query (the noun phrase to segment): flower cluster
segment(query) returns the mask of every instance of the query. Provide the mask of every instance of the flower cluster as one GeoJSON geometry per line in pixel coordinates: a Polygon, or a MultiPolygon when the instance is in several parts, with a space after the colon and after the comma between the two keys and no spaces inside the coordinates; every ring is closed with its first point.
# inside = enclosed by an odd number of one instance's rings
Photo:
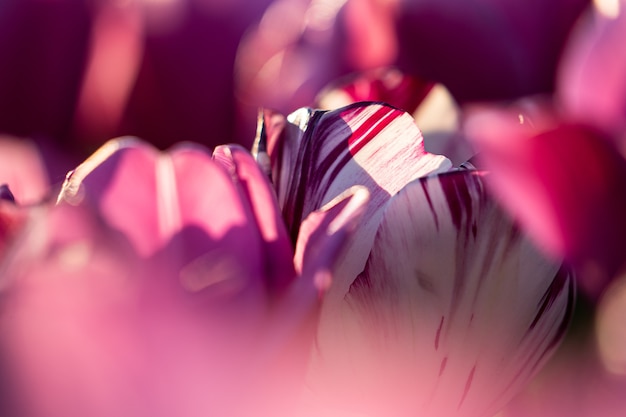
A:
{"type": "Polygon", "coordinates": [[[626,335],[622,318],[626,310],[626,252],[621,241],[626,232],[626,105],[625,0],[232,0],[7,0],[0,8],[0,376],[0,414],[18,417],[143,416],[292,417],[437,417],[622,416],[626,410],[626,335]]]}

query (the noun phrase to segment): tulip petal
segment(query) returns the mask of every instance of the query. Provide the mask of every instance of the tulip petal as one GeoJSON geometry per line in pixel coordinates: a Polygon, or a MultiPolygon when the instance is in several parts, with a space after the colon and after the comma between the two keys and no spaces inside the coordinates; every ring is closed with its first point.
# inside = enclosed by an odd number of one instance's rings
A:
{"type": "Polygon", "coordinates": [[[69,175],[59,199],[78,205],[84,199],[96,206],[102,216],[111,226],[127,235],[140,255],[147,257],[158,256],[173,270],[180,271],[180,284],[189,292],[197,293],[200,299],[224,292],[235,295],[247,287],[249,295],[258,300],[264,298],[265,291],[258,291],[264,284],[265,271],[262,266],[261,239],[251,207],[245,203],[245,192],[233,183],[232,175],[222,164],[215,162],[206,148],[187,145],[178,147],[167,153],[161,153],[151,146],[133,139],[122,139],[109,142],[69,175]]]}
{"type": "Polygon", "coordinates": [[[496,197],[521,223],[541,247],[557,257],[562,257],[589,276],[588,290],[597,293],[606,281],[611,278],[623,267],[625,257],[623,238],[626,233],[626,225],[623,214],[626,210],[626,162],[603,134],[587,127],[571,124],[555,124],[547,127],[531,128],[518,120],[518,114],[500,110],[486,110],[471,116],[466,122],[466,131],[475,144],[484,167],[494,172],[487,180],[496,197]]]}
{"type": "Polygon", "coordinates": [[[563,336],[571,314],[573,299],[573,279],[556,264],[545,259],[529,242],[486,194],[481,172],[460,171],[414,181],[393,198],[387,207],[364,271],[353,283],[343,305],[324,321],[319,337],[320,367],[328,367],[318,374],[318,389],[335,394],[334,401],[358,407],[375,415],[439,415],[491,416],[535,373],[563,336]]]}
{"type": "MultiPolygon", "coordinates": [[[[355,237],[357,244],[367,248],[373,239],[382,208],[391,196],[398,192],[406,183],[416,178],[449,170],[452,164],[445,157],[427,153],[424,149],[422,135],[409,114],[388,105],[375,103],[358,103],[330,112],[301,109],[289,116],[283,125],[273,114],[266,114],[264,127],[257,141],[257,149],[267,149],[272,167],[272,178],[283,214],[291,233],[292,242],[296,241],[301,221],[309,214],[335,198],[347,189],[355,185],[361,185],[367,188],[370,194],[370,202],[364,215],[364,220],[355,237]]],[[[338,290],[342,298],[353,277],[362,271],[368,249],[350,251],[363,259],[355,259],[352,267],[339,274],[346,282],[339,284],[338,290]]]]}
{"type": "MultiPolygon", "coordinates": [[[[626,1],[622,0],[596,2],[595,12],[582,21],[572,36],[561,63],[558,91],[561,101],[568,113],[577,119],[589,123],[594,126],[613,132],[623,131],[626,126],[626,67],[626,48],[622,47],[626,32],[626,1]],[[617,9],[612,13],[599,7],[604,4],[613,6],[617,9]]],[[[621,144],[622,150],[626,154],[625,145],[621,144]]]]}
{"type": "Polygon", "coordinates": [[[293,252],[286,228],[280,214],[274,191],[271,189],[268,179],[259,166],[246,150],[235,145],[217,147],[214,151],[213,158],[219,162],[230,164],[234,172],[233,181],[241,187],[252,210],[264,244],[264,256],[265,264],[264,268],[270,293],[278,294],[287,287],[295,276],[295,272],[292,257],[287,255],[293,252]]]}
{"type": "Polygon", "coordinates": [[[384,102],[411,113],[415,111],[429,93],[434,84],[429,82],[425,82],[413,77],[408,76],[393,68],[386,68],[353,74],[336,81],[324,89],[318,96],[316,100],[318,107],[331,110],[354,103],[367,101],[372,102],[384,102]]]}

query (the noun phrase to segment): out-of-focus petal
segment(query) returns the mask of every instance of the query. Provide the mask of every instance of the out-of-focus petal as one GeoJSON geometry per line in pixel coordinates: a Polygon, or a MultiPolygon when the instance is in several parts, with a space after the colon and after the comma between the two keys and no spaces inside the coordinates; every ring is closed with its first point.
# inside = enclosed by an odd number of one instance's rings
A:
{"type": "MultiPolygon", "coordinates": [[[[302,373],[275,373],[267,355],[259,356],[266,336],[275,324],[268,322],[267,317],[247,304],[229,304],[229,299],[184,297],[169,284],[176,275],[176,260],[171,251],[165,262],[158,256],[148,259],[139,255],[125,236],[110,229],[87,205],[75,206],[63,205],[42,209],[29,233],[2,272],[3,282],[12,284],[5,291],[1,342],[12,395],[23,416],[109,416],[113,415],[156,416],[250,415],[250,406],[264,416],[278,415],[271,411],[284,405],[262,402],[264,389],[284,385],[289,390],[302,373]],[[272,385],[260,383],[268,376],[279,376],[272,385]],[[243,394],[250,402],[237,401],[243,394]]],[[[299,357],[287,346],[277,346],[286,348],[284,354],[299,357]]]]}
{"type": "MultiPolygon", "coordinates": [[[[1,264],[7,251],[15,241],[26,222],[28,217],[27,209],[20,208],[10,198],[12,195],[5,185],[0,185],[0,272],[2,268],[1,264]]],[[[1,288],[3,283],[0,283],[1,288]]]]}
{"type": "MultiPolygon", "coordinates": [[[[611,133],[623,132],[626,127],[626,49],[622,47],[626,34],[626,1],[621,0],[595,1],[598,5],[613,4],[613,13],[601,7],[596,7],[580,24],[570,41],[562,61],[559,77],[558,93],[562,103],[569,115],[577,120],[586,122],[611,133]]],[[[626,144],[621,143],[622,153],[626,156],[626,144]]],[[[617,135],[616,139],[623,140],[623,135],[617,135]]]]}
{"type": "Polygon", "coordinates": [[[309,213],[325,204],[353,185],[364,185],[370,192],[372,200],[366,218],[377,212],[384,203],[410,180],[449,169],[452,165],[445,157],[424,152],[422,135],[410,115],[389,105],[373,103],[357,103],[332,111],[315,111],[308,109],[301,109],[288,116],[286,125],[279,127],[280,132],[259,137],[259,141],[267,140],[266,148],[271,160],[273,182],[276,187],[280,206],[294,237],[297,232],[300,223],[309,213]]]}
{"type": "Polygon", "coordinates": [[[408,112],[413,113],[428,94],[433,87],[433,83],[421,81],[414,77],[408,76],[393,68],[381,69],[352,74],[334,82],[323,90],[316,100],[318,108],[332,110],[358,102],[383,102],[408,112]]]}
{"type": "Polygon", "coordinates": [[[0,136],[0,184],[7,184],[19,204],[30,204],[39,202],[49,193],[49,185],[46,171],[41,155],[34,143],[24,139],[5,136],[0,136]]]}
{"type": "Polygon", "coordinates": [[[240,128],[234,94],[234,65],[237,48],[248,27],[260,19],[270,0],[237,1],[189,0],[149,1],[141,0],[144,11],[144,34],[143,53],[136,80],[128,96],[117,135],[131,134],[164,148],[182,140],[193,141],[212,147],[236,140],[248,147],[254,134],[254,122],[240,128]]]}
{"type": "Polygon", "coordinates": [[[582,282],[587,289],[597,294],[607,280],[613,277],[624,265],[625,254],[622,242],[626,227],[623,214],[626,210],[626,162],[612,145],[602,134],[590,128],[572,124],[556,124],[536,127],[526,121],[520,112],[497,110],[491,110],[475,114],[466,121],[466,132],[475,144],[486,169],[494,171],[488,180],[496,196],[533,236],[538,245],[558,257],[564,257],[580,269],[582,282]]]}
{"type": "Polygon", "coordinates": [[[491,416],[530,379],[556,347],[565,332],[573,307],[573,279],[541,254],[487,195],[480,173],[464,171],[423,178],[410,184],[389,201],[364,271],[352,284],[344,302],[323,320],[318,339],[319,353],[312,374],[312,390],[335,406],[341,406],[373,416],[383,415],[491,416]]]}
{"type": "Polygon", "coordinates": [[[82,74],[87,58],[91,17],[88,2],[77,0],[44,1],[38,0],[4,0],[0,8],[0,98],[0,131],[27,137],[38,135],[52,136],[58,139],[70,135],[82,74]]]}
{"type": "Polygon", "coordinates": [[[531,94],[550,92],[554,88],[555,74],[561,50],[572,27],[583,10],[589,4],[589,0],[564,0],[548,2],[540,0],[516,0],[504,2],[497,0],[472,0],[461,2],[453,0],[400,0],[396,12],[396,31],[398,39],[398,67],[409,74],[444,84],[460,102],[511,99],[531,94]]]}

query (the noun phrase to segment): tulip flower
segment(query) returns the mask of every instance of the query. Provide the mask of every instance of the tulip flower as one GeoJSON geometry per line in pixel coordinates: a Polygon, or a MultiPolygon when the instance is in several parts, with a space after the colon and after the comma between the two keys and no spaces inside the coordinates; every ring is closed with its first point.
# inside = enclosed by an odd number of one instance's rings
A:
{"type": "Polygon", "coordinates": [[[356,183],[367,187],[371,196],[362,224],[341,260],[323,302],[317,342],[309,372],[309,395],[305,397],[309,415],[418,416],[492,416],[526,384],[553,352],[564,335],[573,308],[574,284],[572,277],[559,263],[546,258],[494,201],[484,185],[485,172],[454,168],[446,158],[425,152],[421,135],[410,115],[386,104],[359,103],[332,111],[299,110],[286,118],[266,111],[255,151],[260,162],[270,174],[293,240],[298,238],[302,218],[356,183]]]}
{"type": "Polygon", "coordinates": [[[557,65],[568,34],[590,0],[563,0],[548,2],[537,0],[468,0],[351,0],[337,1],[315,0],[284,0],[272,2],[258,26],[247,33],[238,52],[236,67],[240,96],[255,104],[286,111],[302,106],[312,106],[316,95],[327,85],[348,74],[394,66],[405,74],[426,82],[443,84],[460,103],[487,100],[511,100],[525,95],[553,92],[557,65]]]}
{"type": "Polygon", "coordinates": [[[133,0],[129,1],[39,0],[4,0],[0,11],[0,132],[52,142],[81,161],[107,139],[121,135],[138,135],[163,148],[185,138],[214,147],[227,140],[237,140],[249,146],[254,133],[254,123],[240,128],[234,95],[233,67],[240,38],[250,25],[258,20],[271,0],[232,1],[196,0],[133,0]]]}
{"type": "Polygon", "coordinates": [[[335,263],[361,216],[369,195],[363,188],[354,188],[315,212],[302,222],[294,253],[269,183],[249,153],[236,145],[220,147],[211,152],[197,146],[183,145],[163,153],[136,139],[112,140],[67,176],[56,206],[33,207],[28,226],[0,271],[5,286],[0,331],[5,371],[15,416],[60,416],[292,416],[291,407],[299,394],[319,310],[320,292],[333,272],[335,263]]]}
{"type": "Polygon", "coordinates": [[[544,250],[558,258],[563,257],[578,270],[581,283],[589,295],[596,297],[600,295],[608,283],[624,271],[626,255],[622,242],[626,229],[623,214],[626,209],[625,187],[626,181],[626,166],[624,142],[626,121],[623,84],[626,67],[626,55],[619,53],[624,25],[623,1],[615,1],[618,13],[614,16],[599,6],[580,24],[567,47],[567,51],[560,68],[557,94],[546,101],[532,96],[509,106],[494,105],[479,107],[468,113],[465,123],[465,134],[472,140],[486,167],[494,172],[489,183],[502,204],[517,218],[544,250]]]}

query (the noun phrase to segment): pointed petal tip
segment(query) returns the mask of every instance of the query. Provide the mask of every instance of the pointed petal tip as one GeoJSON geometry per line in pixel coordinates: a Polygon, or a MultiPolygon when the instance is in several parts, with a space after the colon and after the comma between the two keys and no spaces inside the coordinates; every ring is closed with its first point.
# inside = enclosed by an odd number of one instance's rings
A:
{"type": "Polygon", "coordinates": [[[327,232],[331,235],[342,229],[353,230],[356,226],[363,215],[370,199],[370,194],[367,188],[362,186],[357,185],[349,188],[338,196],[322,207],[319,211],[326,212],[343,203],[346,204],[338,216],[333,219],[328,226],[327,232]]]}

